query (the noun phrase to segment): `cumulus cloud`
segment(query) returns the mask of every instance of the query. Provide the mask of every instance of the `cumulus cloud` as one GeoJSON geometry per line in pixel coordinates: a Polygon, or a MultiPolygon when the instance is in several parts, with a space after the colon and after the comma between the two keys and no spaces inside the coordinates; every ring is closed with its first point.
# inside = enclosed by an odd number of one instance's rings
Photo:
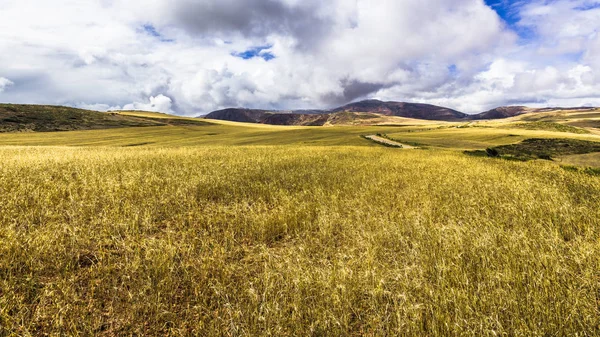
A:
{"type": "Polygon", "coordinates": [[[171,112],[172,100],[168,97],[161,94],[157,96],[153,96],[149,97],[149,102],[141,103],[143,102],[136,102],[124,105],[121,109],[112,109],[115,110],[134,110],[147,111],[168,113],[171,112]]]}
{"type": "Polygon", "coordinates": [[[121,107],[117,106],[111,106],[107,104],[100,103],[92,104],[83,103],[79,102],[81,103],[74,104],[74,107],[87,110],[97,111],[101,112],[105,112],[113,110],[121,110],[121,107]]]}
{"type": "Polygon", "coordinates": [[[9,87],[13,85],[14,85],[14,83],[6,78],[2,77],[0,77],[0,93],[4,91],[9,87]]]}
{"type": "Polygon", "coordinates": [[[289,1],[273,0],[203,0],[197,1],[182,0],[176,1],[165,10],[171,14],[171,24],[179,26],[194,35],[204,37],[230,38],[243,37],[260,40],[265,39],[274,34],[290,36],[296,39],[299,47],[309,48],[325,37],[334,21],[333,12],[335,8],[319,0],[289,1]]]}
{"type": "Polygon", "coordinates": [[[539,104],[600,104],[597,97],[600,87],[600,8],[591,0],[568,0],[516,2],[512,9],[521,20],[510,25],[481,0],[382,0],[374,2],[369,0],[197,0],[109,0],[86,2],[71,0],[4,0],[0,18],[0,49],[12,51],[0,54],[0,73],[20,84],[8,90],[0,84],[3,100],[19,103],[65,104],[103,111],[118,107],[196,115],[220,108],[239,106],[274,109],[325,108],[364,98],[376,98],[441,104],[468,112],[474,112],[516,102],[539,104]],[[268,57],[243,57],[247,51],[261,50],[268,46],[268,57]]]}

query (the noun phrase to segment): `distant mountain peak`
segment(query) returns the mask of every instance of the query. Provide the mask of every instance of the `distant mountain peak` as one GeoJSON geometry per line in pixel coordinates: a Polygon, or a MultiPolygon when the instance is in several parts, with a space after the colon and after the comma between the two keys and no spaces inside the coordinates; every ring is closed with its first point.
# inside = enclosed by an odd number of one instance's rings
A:
{"type": "MultiPolygon", "coordinates": [[[[369,99],[350,103],[330,110],[298,110],[280,111],[239,108],[219,110],[208,114],[205,118],[245,122],[284,125],[322,125],[328,122],[326,116],[330,116],[331,120],[335,120],[334,115],[340,113],[364,113],[373,115],[390,116],[427,120],[446,121],[465,121],[495,119],[503,119],[518,116],[526,113],[547,111],[549,109],[534,109],[523,106],[502,106],[477,114],[469,115],[450,108],[428,104],[391,101],[384,101],[377,99],[369,99]]],[[[565,109],[576,109],[574,108],[561,108],[565,109]]]]}
{"type": "Polygon", "coordinates": [[[360,112],[379,113],[389,116],[393,116],[411,118],[430,120],[451,121],[465,119],[469,116],[459,111],[443,107],[429,104],[388,101],[386,102],[378,100],[363,100],[365,101],[354,102],[332,110],[334,112],[360,112]]]}
{"type": "Polygon", "coordinates": [[[482,113],[471,116],[471,119],[479,120],[492,119],[501,119],[513,117],[526,113],[530,108],[523,106],[501,106],[482,113]]]}

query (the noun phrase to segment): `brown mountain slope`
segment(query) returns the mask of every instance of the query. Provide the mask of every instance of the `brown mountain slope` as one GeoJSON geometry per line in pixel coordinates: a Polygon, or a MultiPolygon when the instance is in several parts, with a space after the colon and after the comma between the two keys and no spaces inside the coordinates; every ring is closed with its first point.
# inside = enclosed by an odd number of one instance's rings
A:
{"type": "Polygon", "coordinates": [[[329,114],[305,114],[283,113],[269,113],[264,116],[260,123],[266,124],[277,125],[292,125],[315,126],[323,126],[328,120],[330,116],[329,114]]]}
{"type": "Polygon", "coordinates": [[[328,114],[283,112],[252,109],[230,108],[212,112],[204,117],[207,119],[222,120],[238,122],[278,125],[296,125],[319,126],[323,125],[327,122],[328,114]]]}
{"type": "Polygon", "coordinates": [[[504,107],[500,107],[478,114],[470,116],[469,118],[474,120],[495,119],[501,119],[513,117],[527,113],[532,110],[528,108],[523,106],[506,106],[504,107]]]}
{"type": "Polygon", "coordinates": [[[419,119],[447,121],[453,121],[466,119],[470,116],[463,113],[452,109],[428,104],[397,102],[385,102],[377,100],[366,100],[359,102],[353,103],[331,110],[334,112],[365,112],[381,114],[389,116],[394,116],[419,119]]]}
{"type": "Polygon", "coordinates": [[[248,109],[238,108],[230,108],[211,112],[203,118],[209,119],[222,120],[238,122],[251,123],[261,123],[261,121],[270,111],[266,110],[248,109]]]}
{"type": "Polygon", "coordinates": [[[302,110],[297,110],[288,112],[237,108],[232,108],[215,111],[208,114],[203,118],[241,122],[280,125],[316,125],[333,124],[354,124],[349,119],[356,118],[363,119],[374,119],[380,116],[391,116],[427,120],[450,121],[458,121],[468,119],[468,115],[451,109],[427,104],[396,102],[386,102],[375,100],[367,100],[346,105],[329,111],[317,110],[310,110],[310,114],[302,110]]]}
{"type": "Polygon", "coordinates": [[[402,124],[420,124],[430,122],[430,121],[391,116],[376,113],[360,112],[342,112],[314,114],[285,113],[281,112],[267,112],[263,110],[233,109],[227,109],[216,111],[204,117],[210,119],[245,122],[274,125],[307,126],[357,125],[379,125],[402,124]]]}

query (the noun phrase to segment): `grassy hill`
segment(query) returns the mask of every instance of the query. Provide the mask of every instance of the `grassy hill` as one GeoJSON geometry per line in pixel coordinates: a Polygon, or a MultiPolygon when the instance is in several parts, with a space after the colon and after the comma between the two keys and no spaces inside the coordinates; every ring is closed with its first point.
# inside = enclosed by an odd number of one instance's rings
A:
{"type": "Polygon", "coordinates": [[[39,132],[85,130],[106,129],[130,127],[139,127],[173,125],[201,125],[206,123],[198,120],[182,119],[174,116],[164,117],[157,117],[153,115],[134,113],[106,113],[79,109],[59,106],[31,105],[0,104],[0,132],[25,132],[32,131],[39,132]]]}

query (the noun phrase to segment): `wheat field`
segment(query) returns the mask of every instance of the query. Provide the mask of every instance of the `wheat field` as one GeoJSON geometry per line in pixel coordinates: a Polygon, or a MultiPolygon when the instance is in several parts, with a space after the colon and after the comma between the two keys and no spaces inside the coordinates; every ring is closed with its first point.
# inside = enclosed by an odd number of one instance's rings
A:
{"type": "Polygon", "coordinates": [[[436,149],[408,151],[379,147],[240,146],[236,147],[207,146],[186,148],[36,147],[0,147],[0,290],[0,336],[76,335],[121,336],[159,335],[172,336],[404,336],[591,336],[600,334],[600,178],[543,161],[515,162],[466,156],[462,153],[436,149]]]}

